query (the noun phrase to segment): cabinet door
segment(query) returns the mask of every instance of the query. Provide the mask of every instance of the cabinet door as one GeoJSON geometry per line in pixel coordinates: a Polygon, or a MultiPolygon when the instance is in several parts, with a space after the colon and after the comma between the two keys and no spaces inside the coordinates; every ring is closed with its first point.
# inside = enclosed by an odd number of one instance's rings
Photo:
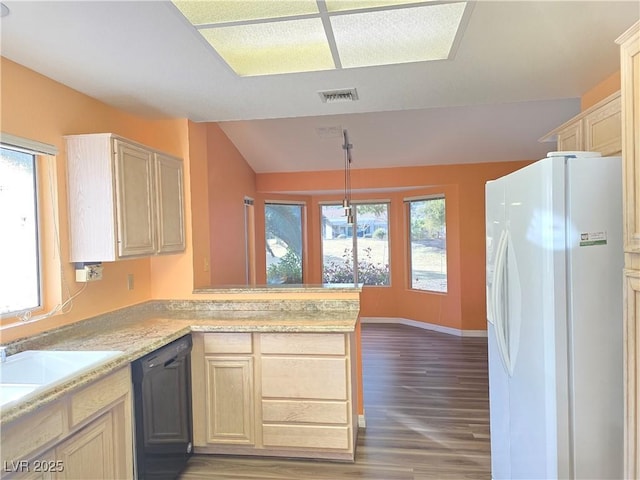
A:
{"type": "Polygon", "coordinates": [[[640,316],[640,160],[640,21],[636,23],[618,39],[621,51],[621,79],[623,167],[624,231],[624,249],[627,254],[625,260],[626,276],[625,299],[625,357],[624,361],[625,371],[625,465],[624,478],[640,478],[640,316]]]}
{"type": "Polygon", "coordinates": [[[640,424],[638,420],[640,413],[640,405],[638,401],[640,397],[640,318],[637,314],[640,310],[640,271],[628,269],[625,273],[625,281],[624,300],[625,304],[624,335],[626,340],[625,357],[625,390],[627,397],[625,402],[627,423],[625,433],[625,478],[639,478],[640,470],[640,424]]]}
{"type": "Polygon", "coordinates": [[[56,448],[56,458],[64,467],[61,472],[57,472],[58,478],[83,480],[116,478],[119,471],[116,465],[116,456],[114,452],[114,438],[113,417],[111,412],[107,412],[56,448]]]}
{"type": "Polygon", "coordinates": [[[624,182],[623,186],[625,218],[624,227],[624,235],[625,251],[631,253],[640,253],[640,30],[637,22],[624,36],[624,41],[621,45],[622,108],[623,128],[623,155],[624,182]]]}
{"type": "Polygon", "coordinates": [[[153,175],[153,153],[149,151],[114,139],[116,180],[116,198],[117,206],[116,211],[118,231],[118,251],[119,257],[150,255],[154,254],[156,249],[154,208],[153,175]]]}
{"type": "Polygon", "coordinates": [[[206,357],[206,401],[207,443],[244,444],[254,444],[254,414],[253,358],[206,357]]]}
{"type": "Polygon", "coordinates": [[[175,158],[155,153],[155,164],[157,212],[158,236],[158,253],[167,253],[185,250],[183,184],[183,162],[175,158]]]}
{"type": "Polygon", "coordinates": [[[590,151],[599,152],[604,156],[612,156],[620,154],[622,146],[621,141],[621,111],[620,96],[595,111],[590,113],[584,118],[585,136],[585,150],[590,151]]]}
{"type": "Polygon", "coordinates": [[[583,150],[583,140],[582,121],[576,121],[576,122],[568,126],[559,132],[557,136],[557,151],[578,151],[583,150]]]}

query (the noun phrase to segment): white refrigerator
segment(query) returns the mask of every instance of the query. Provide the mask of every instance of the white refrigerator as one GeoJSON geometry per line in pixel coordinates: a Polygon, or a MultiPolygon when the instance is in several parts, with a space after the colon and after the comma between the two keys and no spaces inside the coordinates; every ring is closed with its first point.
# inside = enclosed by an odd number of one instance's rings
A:
{"type": "Polygon", "coordinates": [[[552,152],[547,157],[513,173],[486,184],[486,241],[490,422],[492,477],[496,479],[623,479],[623,302],[622,189],[621,158],[586,152],[552,152]]]}

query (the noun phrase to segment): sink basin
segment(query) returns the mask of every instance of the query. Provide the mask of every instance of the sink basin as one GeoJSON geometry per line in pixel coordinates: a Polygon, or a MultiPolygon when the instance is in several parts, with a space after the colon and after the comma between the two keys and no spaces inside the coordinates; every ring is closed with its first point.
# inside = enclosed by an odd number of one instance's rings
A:
{"type": "Polygon", "coordinates": [[[57,351],[29,350],[7,357],[6,362],[0,363],[0,405],[3,406],[9,403],[34,394],[58,384],[75,375],[104,363],[121,352],[117,351],[57,351]]]}
{"type": "Polygon", "coordinates": [[[8,385],[2,384],[0,387],[0,405],[3,405],[26,396],[32,392],[40,387],[39,385],[27,385],[29,384],[21,385],[8,385]]]}

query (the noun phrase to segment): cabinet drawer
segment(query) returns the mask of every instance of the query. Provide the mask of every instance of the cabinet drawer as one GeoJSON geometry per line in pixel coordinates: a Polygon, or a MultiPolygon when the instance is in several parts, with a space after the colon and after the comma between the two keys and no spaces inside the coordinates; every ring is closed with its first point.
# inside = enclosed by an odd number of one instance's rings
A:
{"type": "Polygon", "coordinates": [[[66,404],[63,400],[46,407],[42,410],[2,428],[0,443],[1,447],[2,465],[11,464],[20,460],[29,458],[44,446],[62,437],[68,431],[65,427],[66,419],[66,404]]]}
{"type": "Polygon", "coordinates": [[[95,414],[129,392],[131,387],[130,369],[127,367],[109,376],[90,385],[90,386],[71,396],[70,417],[70,423],[72,428],[95,414]]]}
{"type": "Polygon", "coordinates": [[[288,400],[263,400],[262,405],[262,418],[264,422],[285,423],[283,422],[298,423],[341,424],[346,424],[348,420],[348,406],[347,402],[300,401],[288,400]]]}
{"type": "Polygon", "coordinates": [[[288,334],[261,334],[260,338],[261,350],[262,354],[311,354],[344,355],[346,352],[345,336],[341,334],[297,333],[299,334],[286,333],[288,334]]]}
{"type": "Polygon", "coordinates": [[[347,400],[347,362],[345,358],[335,358],[327,357],[323,358],[287,357],[263,357],[262,362],[262,396],[276,398],[296,398],[319,399],[347,400]]]}
{"type": "Polygon", "coordinates": [[[206,333],[203,338],[204,342],[204,353],[252,353],[252,333],[206,333]]]}
{"type": "Polygon", "coordinates": [[[349,427],[344,427],[301,425],[263,425],[263,444],[267,447],[321,448],[346,450],[350,448],[350,434],[349,427]]]}

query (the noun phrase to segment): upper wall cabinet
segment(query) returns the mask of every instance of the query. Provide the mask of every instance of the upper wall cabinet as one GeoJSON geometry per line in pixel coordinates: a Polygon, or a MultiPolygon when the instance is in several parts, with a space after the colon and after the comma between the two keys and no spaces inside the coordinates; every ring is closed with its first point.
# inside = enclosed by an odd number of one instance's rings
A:
{"type": "Polygon", "coordinates": [[[590,151],[599,152],[604,156],[611,156],[620,155],[622,147],[621,134],[621,107],[620,92],[616,92],[568,121],[540,139],[541,142],[557,141],[557,151],[590,151]]]}
{"type": "Polygon", "coordinates": [[[66,135],[70,237],[70,262],[108,261],[182,251],[185,247],[183,185],[183,164],[181,160],[112,134],[66,135]]]}
{"type": "MultiPolygon", "coordinates": [[[[624,130],[624,149],[623,154],[624,182],[623,186],[625,217],[624,244],[625,252],[636,254],[640,254],[640,93],[640,22],[638,22],[616,41],[620,44],[621,54],[621,71],[624,130]]],[[[633,269],[640,270],[640,256],[638,256],[633,269]]],[[[640,441],[640,420],[639,422],[638,438],[640,441]]],[[[637,472],[640,472],[640,459],[638,463],[637,472]]],[[[640,444],[638,448],[640,453],[640,444]]]]}
{"type": "Polygon", "coordinates": [[[157,209],[157,250],[158,254],[180,252],[185,249],[184,221],[183,208],[183,161],[165,154],[155,153],[155,194],[157,209]]]}
{"type": "Polygon", "coordinates": [[[625,408],[625,473],[624,478],[640,479],[640,292],[640,21],[635,24],[616,41],[620,46],[622,93],[623,145],[623,191],[625,270],[625,307],[624,312],[625,344],[624,348],[625,408]]]}

